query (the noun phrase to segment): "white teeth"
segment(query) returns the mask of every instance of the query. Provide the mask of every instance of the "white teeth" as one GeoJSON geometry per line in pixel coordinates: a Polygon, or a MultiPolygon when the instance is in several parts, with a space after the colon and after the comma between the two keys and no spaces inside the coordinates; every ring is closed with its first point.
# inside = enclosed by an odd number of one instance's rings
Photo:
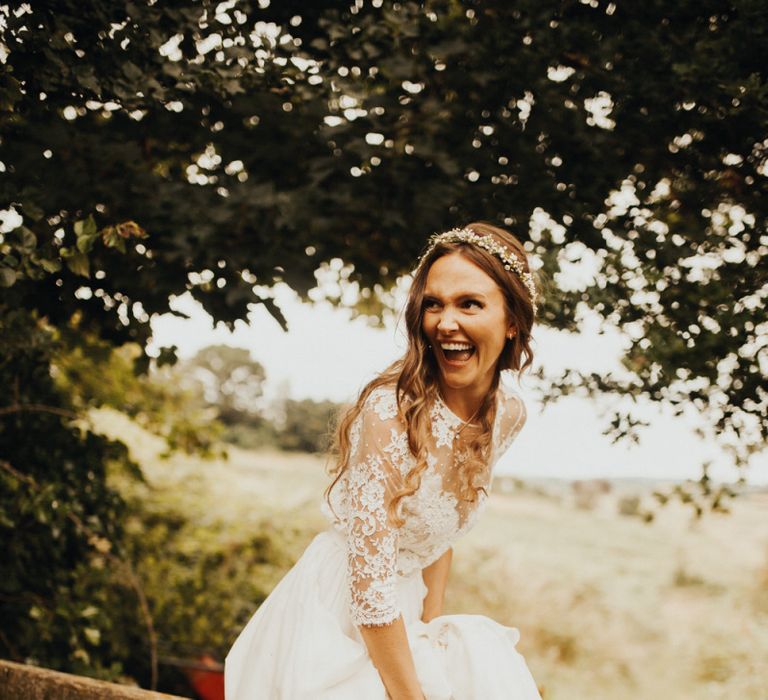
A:
{"type": "Polygon", "coordinates": [[[444,343],[440,345],[443,350],[454,351],[470,350],[474,347],[470,344],[460,343],[444,343]]]}

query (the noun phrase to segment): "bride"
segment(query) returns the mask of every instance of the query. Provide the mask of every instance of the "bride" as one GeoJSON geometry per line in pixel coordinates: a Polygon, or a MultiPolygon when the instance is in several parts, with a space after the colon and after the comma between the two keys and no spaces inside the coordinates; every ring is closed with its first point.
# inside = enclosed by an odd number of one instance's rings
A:
{"type": "Polygon", "coordinates": [[[519,632],[480,615],[443,615],[442,608],[454,541],[473,526],[488,497],[494,463],[509,446],[526,420],[522,400],[499,379],[503,369],[518,373],[531,364],[530,334],[536,311],[536,289],[522,244],[507,231],[487,224],[475,223],[433,236],[415,269],[405,313],[409,345],[403,357],[370,382],[341,420],[336,435],[338,461],[323,507],[331,526],[312,541],[300,559],[259,608],[234,643],[225,661],[226,700],[405,700],[540,700],[540,695],[522,656],[516,651],[519,632]]]}

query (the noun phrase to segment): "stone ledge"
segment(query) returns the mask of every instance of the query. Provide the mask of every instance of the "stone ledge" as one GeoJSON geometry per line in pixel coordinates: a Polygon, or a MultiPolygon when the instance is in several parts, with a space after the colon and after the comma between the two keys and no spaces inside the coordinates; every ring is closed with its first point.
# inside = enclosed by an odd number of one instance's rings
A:
{"type": "Polygon", "coordinates": [[[166,694],[65,673],[39,667],[12,662],[0,659],[0,700],[189,700],[166,694]]]}

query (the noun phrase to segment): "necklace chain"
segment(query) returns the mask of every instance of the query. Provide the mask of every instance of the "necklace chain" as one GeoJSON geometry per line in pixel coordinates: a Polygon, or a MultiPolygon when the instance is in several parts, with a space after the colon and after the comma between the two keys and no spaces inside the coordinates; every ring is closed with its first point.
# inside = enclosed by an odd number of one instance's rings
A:
{"type": "Polygon", "coordinates": [[[482,405],[482,403],[475,411],[467,420],[462,422],[462,424],[459,428],[454,430],[454,440],[458,439],[462,431],[475,419],[479,412],[482,405]]]}

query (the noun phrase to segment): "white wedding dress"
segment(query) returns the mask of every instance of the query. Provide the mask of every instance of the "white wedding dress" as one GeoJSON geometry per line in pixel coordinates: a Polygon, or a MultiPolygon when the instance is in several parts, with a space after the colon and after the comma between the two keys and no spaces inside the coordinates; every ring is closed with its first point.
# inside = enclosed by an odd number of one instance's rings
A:
{"type": "MultiPolygon", "coordinates": [[[[397,529],[388,523],[386,507],[390,495],[397,491],[414,461],[409,449],[405,429],[397,414],[394,389],[378,388],[369,396],[350,432],[351,463],[331,493],[331,510],[324,502],[323,511],[332,523],[328,530],[316,536],[299,560],[258,609],[230,649],[225,666],[225,700],[383,700],[388,696],[356,625],[385,625],[403,617],[420,684],[427,700],[540,700],[539,692],[522,656],[516,650],[519,632],[480,615],[442,615],[425,624],[420,618],[426,589],[421,571],[444,553],[457,538],[472,527],[487,498],[481,493],[473,503],[461,498],[456,466],[466,456],[464,423],[438,398],[431,410],[431,437],[428,447],[428,465],[417,492],[403,501],[404,525],[397,529]]],[[[509,388],[499,386],[490,464],[486,470],[484,486],[490,490],[491,465],[509,446],[526,419],[523,401],[509,388]]]]}

